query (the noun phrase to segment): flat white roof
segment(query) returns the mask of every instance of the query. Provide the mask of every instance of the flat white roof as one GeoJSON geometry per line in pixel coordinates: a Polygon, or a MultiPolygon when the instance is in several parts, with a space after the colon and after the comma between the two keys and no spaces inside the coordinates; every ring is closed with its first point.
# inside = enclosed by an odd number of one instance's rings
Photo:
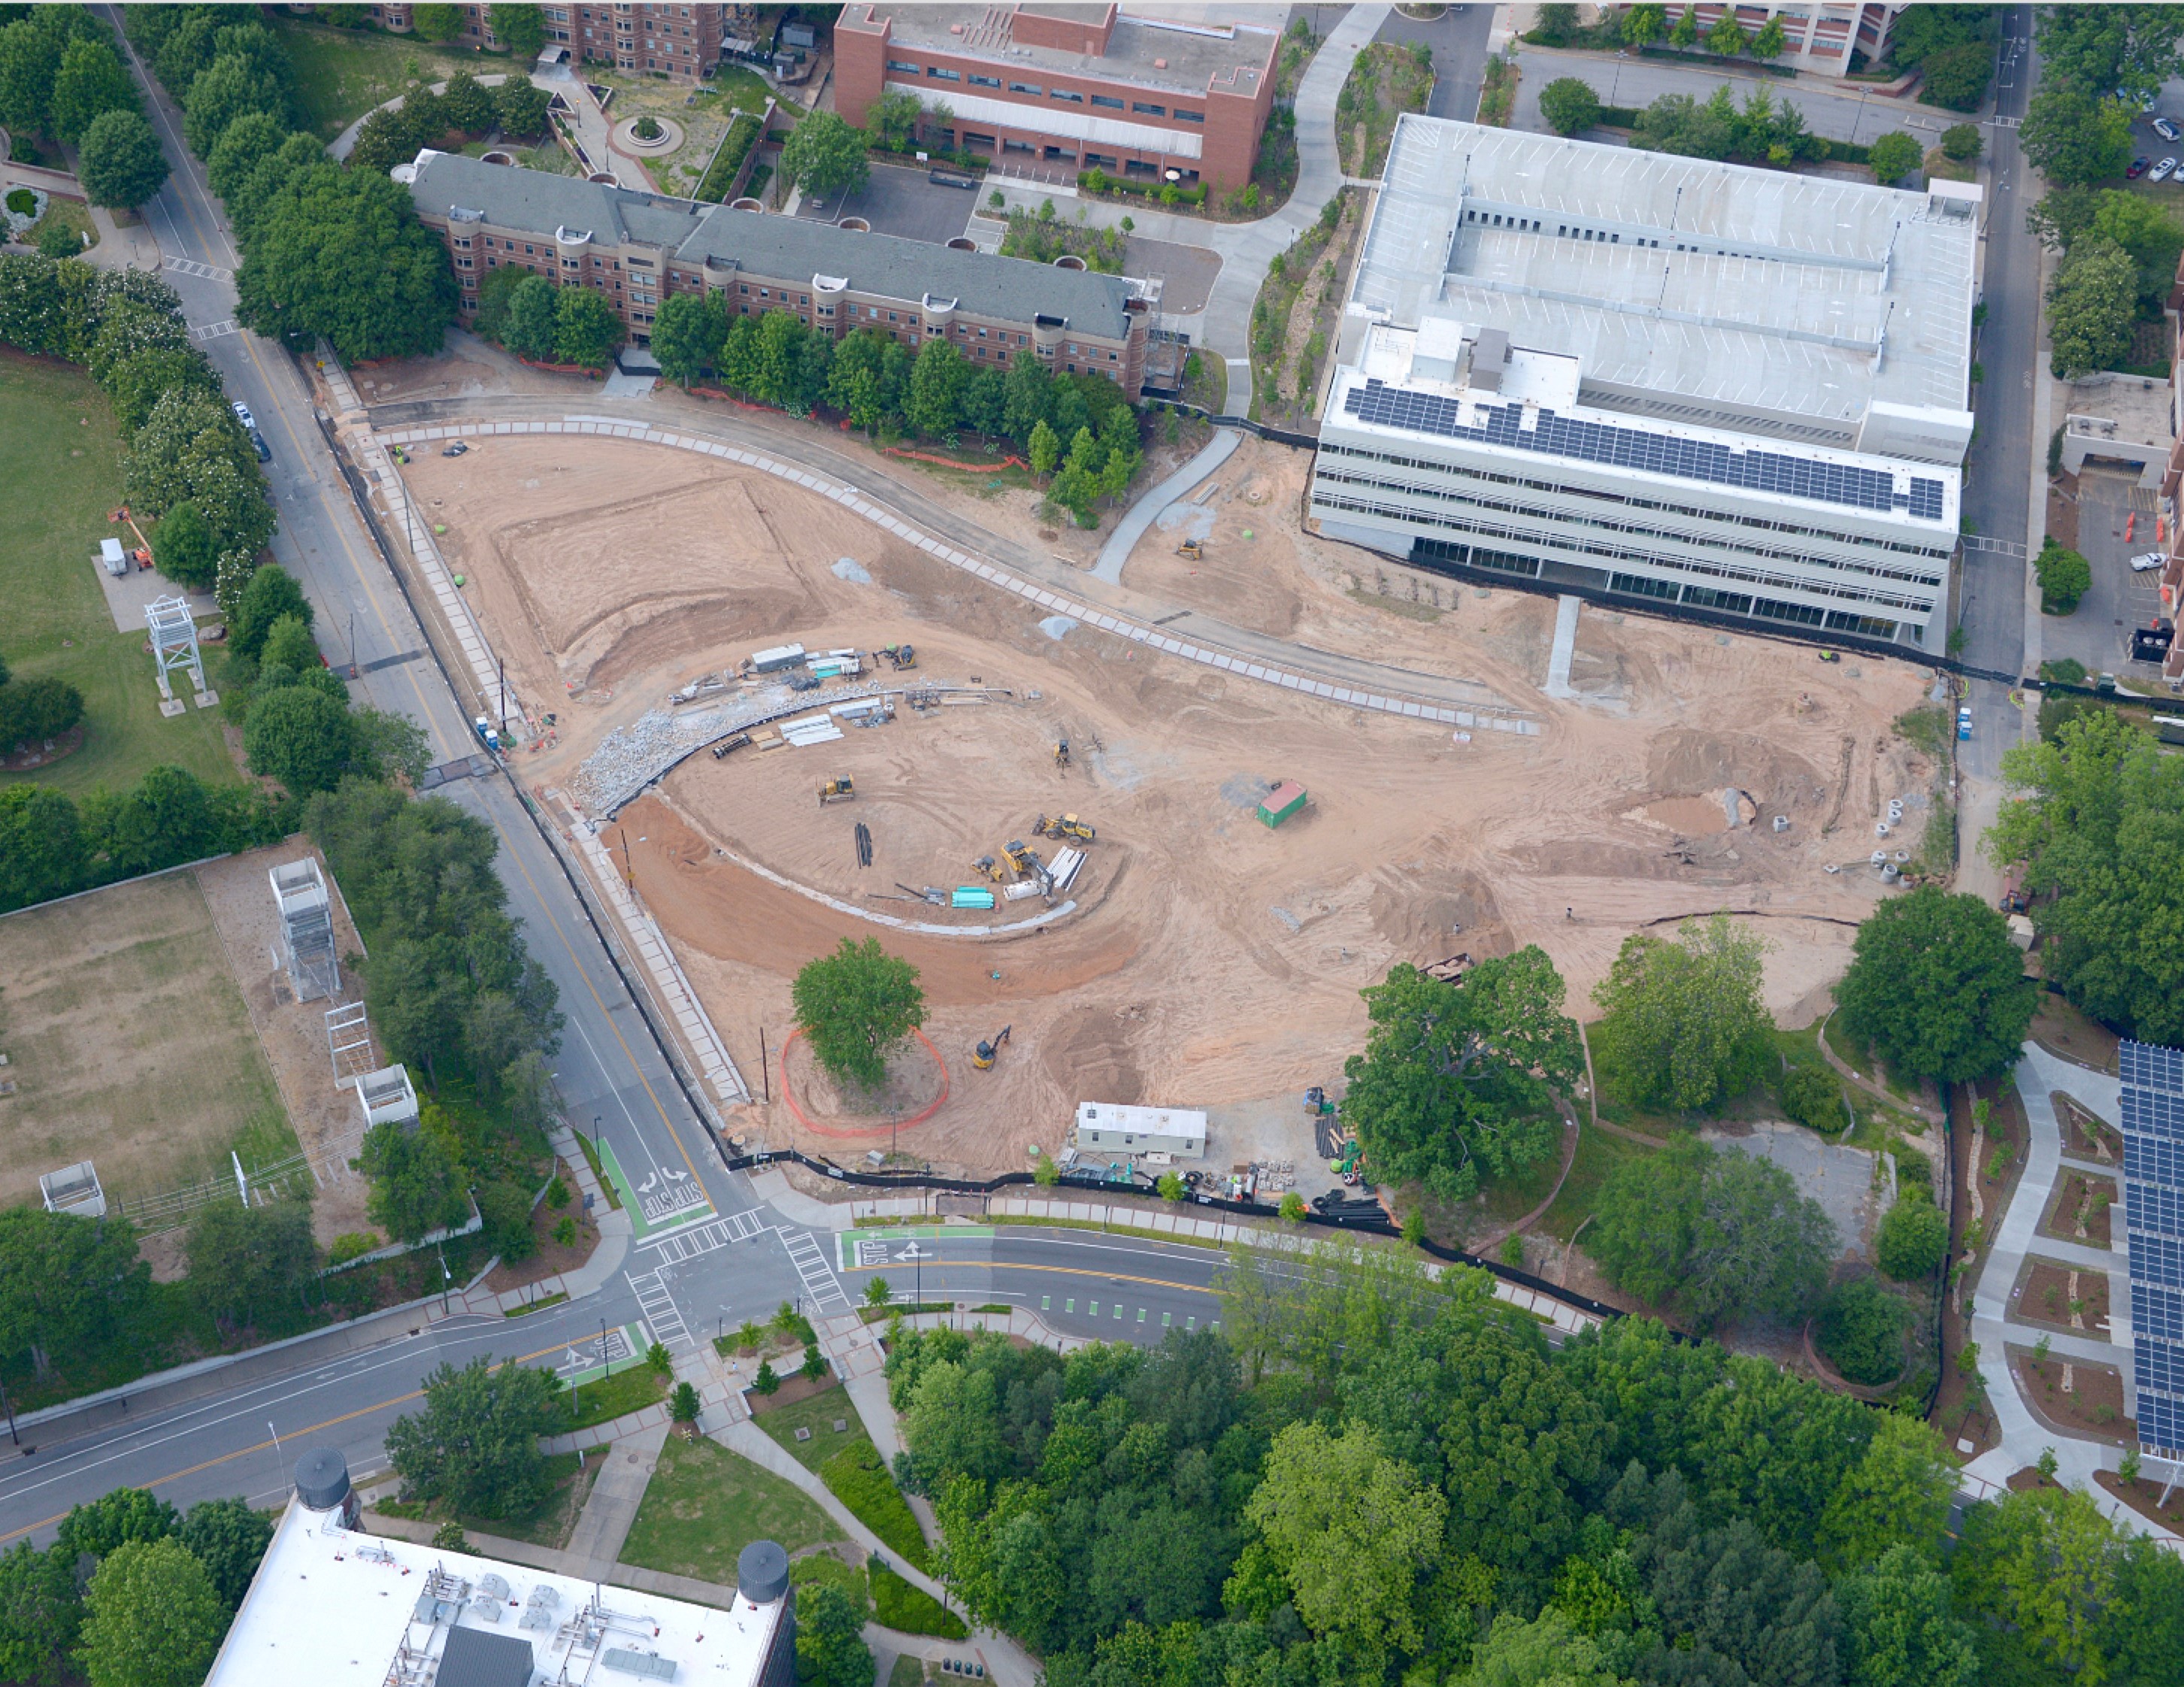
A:
{"type": "Polygon", "coordinates": [[[316,1512],[290,1503],[209,1677],[206,1687],[385,1687],[401,1648],[411,1656],[404,1679],[421,1684],[432,1680],[452,1631],[472,1629],[531,1645],[537,1678],[555,1678],[567,1664],[571,1680],[600,1687],[645,1687],[653,1681],[707,1687],[756,1687],[783,1606],[756,1606],[738,1595],[733,1610],[716,1609],[399,1540],[353,1533],[342,1527],[338,1512],[316,1512]],[[599,1606],[591,1613],[599,1655],[574,1642],[596,1595],[599,1606]],[[619,1669],[608,1660],[616,1651],[628,1655],[619,1669]]]}
{"type": "Polygon", "coordinates": [[[1351,298],[1393,324],[1413,328],[1431,313],[1507,331],[1516,344],[1579,358],[1587,381],[1841,423],[1857,421],[1874,402],[1961,413],[1968,405],[1978,228],[1958,195],[1931,195],[1407,114],[1399,120],[1351,298]]]}
{"type": "Polygon", "coordinates": [[[1078,1128],[1153,1135],[1202,1138],[1206,1133],[1206,1115],[1205,1111],[1107,1103],[1080,1103],[1076,1112],[1078,1128]]]}

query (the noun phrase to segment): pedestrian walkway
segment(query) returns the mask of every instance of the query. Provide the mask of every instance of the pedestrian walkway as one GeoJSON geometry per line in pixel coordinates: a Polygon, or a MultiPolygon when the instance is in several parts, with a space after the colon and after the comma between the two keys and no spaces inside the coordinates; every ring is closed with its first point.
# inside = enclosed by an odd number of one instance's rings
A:
{"type": "Polygon", "coordinates": [[[2013,1076],[2031,1131],[2026,1162],[2008,1210],[1992,1226],[1995,1239],[1975,1287],[1971,1321],[1989,1402],[2000,1430],[2000,1445],[1968,1463],[1965,1476],[1998,1489],[2015,1472],[2035,1465],[2048,1448],[2056,1453],[2056,1478],[2087,1494],[2103,1512],[2128,1529],[2172,1540],[2179,1538],[2110,1495],[2094,1479],[2097,1471],[2117,1469],[2122,1449],[2048,1428],[2021,1396],[2008,1356],[2010,1346],[2029,1349],[2044,1337],[2054,1356],[2114,1367],[2123,1375],[2128,1403],[2132,1364],[2125,1256],[2038,1234],[2064,1161],[2061,1127],[2050,1096],[2060,1090],[2112,1124],[2120,1122],[2120,1080],[2060,1059],[2028,1040],[2013,1076]],[[2110,1273],[2110,1338],[2040,1329],[2014,1319],[2014,1296],[2027,1256],[2048,1257],[2110,1273]]]}
{"type": "Polygon", "coordinates": [[[1180,469],[1139,498],[1124,515],[1101,549],[1091,576],[1112,584],[1121,584],[1123,567],[1138,542],[1164,510],[1228,459],[1240,442],[1241,434],[1235,429],[1219,429],[1202,448],[1180,469]]]}
{"type": "Polygon", "coordinates": [[[594,1481],[586,1504],[570,1539],[566,1556],[585,1567],[580,1573],[593,1581],[606,1579],[617,1562],[669,1430],[663,1424],[647,1428],[614,1444],[594,1481]]]}
{"type": "Polygon", "coordinates": [[[610,1282],[620,1271],[631,1246],[634,1224],[627,1212],[614,1209],[596,1178],[572,1129],[564,1122],[549,1135],[553,1150],[569,1168],[580,1198],[589,1197],[591,1217],[600,1238],[590,1257],[575,1269],[504,1291],[491,1291],[480,1283],[454,1299],[460,1311],[482,1315],[510,1315],[562,1294],[573,1300],[589,1295],[610,1282]]]}

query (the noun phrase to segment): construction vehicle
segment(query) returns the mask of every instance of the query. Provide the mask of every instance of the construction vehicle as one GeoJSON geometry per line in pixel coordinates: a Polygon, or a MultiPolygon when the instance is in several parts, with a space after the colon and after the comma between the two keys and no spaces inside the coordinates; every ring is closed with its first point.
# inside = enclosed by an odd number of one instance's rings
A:
{"type": "Polygon", "coordinates": [[[1088,844],[1095,840],[1096,834],[1095,828],[1082,821],[1074,814],[1063,814],[1052,818],[1042,814],[1035,823],[1034,830],[1039,835],[1058,841],[1071,840],[1088,844]]]}
{"type": "Polygon", "coordinates": [[[1069,742],[1066,738],[1057,741],[1054,749],[1054,762],[1058,768],[1067,768],[1071,764],[1071,755],[1069,742]]]}
{"type": "Polygon", "coordinates": [[[973,1052],[972,1065],[980,1071],[991,1070],[994,1066],[1000,1048],[1010,1040],[1012,1027],[1005,1027],[992,1038],[978,1042],[973,1052]]]}
{"type": "Polygon", "coordinates": [[[1006,870],[998,863],[993,855],[988,855],[975,859],[972,864],[973,871],[997,883],[1006,882],[1006,870]]]}
{"type": "Polygon", "coordinates": [[[1185,559],[1195,560],[1202,560],[1205,554],[1205,548],[1202,541],[1196,538],[1186,538],[1177,548],[1176,554],[1185,559]]]}
{"type": "Polygon", "coordinates": [[[852,778],[847,775],[828,780],[818,787],[818,801],[822,806],[838,799],[854,799],[855,793],[852,778]]]}
{"type": "Polygon", "coordinates": [[[1003,846],[1003,853],[1010,867],[1022,878],[1031,878],[1038,873],[1042,865],[1038,855],[1021,840],[1012,840],[1003,846]]]}
{"type": "Polygon", "coordinates": [[[895,671],[915,670],[917,665],[915,650],[911,644],[883,646],[880,654],[887,658],[895,671]]]}

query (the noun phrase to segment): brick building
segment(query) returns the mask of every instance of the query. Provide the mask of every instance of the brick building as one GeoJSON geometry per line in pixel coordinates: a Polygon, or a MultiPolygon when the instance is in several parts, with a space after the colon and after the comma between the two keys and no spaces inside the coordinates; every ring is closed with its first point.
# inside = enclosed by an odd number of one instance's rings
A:
{"type": "Polygon", "coordinates": [[[492,269],[515,264],[565,285],[591,286],[616,305],[634,340],[645,342],[661,299],[677,292],[722,292],[737,315],[783,309],[839,338],[856,328],[876,329],[908,346],[946,338],[976,365],[1006,363],[1027,348],[1057,373],[1105,375],[1135,399],[1144,384],[1151,310],[1126,279],[855,231],[813,220],[738,210],[428,150],[419,154],[410,185],[421,220],[445,239],[460,289],[465,321],[475,315],[479,280],[492,269]]]}
{"type": "Polygon", "coordinates": [[[905,89],[953,114],[931,138],[1007,163],[1018,159],[1149,181],[1170,175],[1184,187],[1203,179],[1217,189],[1239,188],[1248,181],[1273,101],[1279,31],[1256,24],[1195,25],[1119,14],[1117,4],[1024,0],[1014,5],[883,3],[847,4],[834,27],[836,108],[850,123],[863,125],[868,107],[889,89],[905,89]]]}
{"type": "MultiPolygon", "coordinates": [[[[550,45],[566,46],[572,58],[609,64],[626,72],[657,74],[676,81],[694,84],[721,59],[728,8],[722,3],[610,3],[590,5],[549,4],[541,8],[545,40],[550,45]]],[[[459,5],[463,24],[454,43],[499,52],[503,44],[493,31],[491,0],[459,5]]],[[[370,21],[391,33],[406,34],[413,31],[415,5],[409,0],[386,0],[366,8],[370,21]]],[[[291,4],[289,10],[305,14],[316,8],[308,4],[291,4]]]]}

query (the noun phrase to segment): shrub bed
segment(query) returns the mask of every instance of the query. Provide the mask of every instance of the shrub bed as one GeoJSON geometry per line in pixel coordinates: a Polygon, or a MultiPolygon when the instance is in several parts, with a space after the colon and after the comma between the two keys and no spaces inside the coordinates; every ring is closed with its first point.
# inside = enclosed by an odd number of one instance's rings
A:
{"type": "Polygon", "coordinates": [[[862,1443],[835,1455],[822,1466],[819,1473],[827,1488],[892,1551],[920,1570],[927,1568],[928,1548],[916,1517],[875,1450],[869,1443],[862,1443]]]}

